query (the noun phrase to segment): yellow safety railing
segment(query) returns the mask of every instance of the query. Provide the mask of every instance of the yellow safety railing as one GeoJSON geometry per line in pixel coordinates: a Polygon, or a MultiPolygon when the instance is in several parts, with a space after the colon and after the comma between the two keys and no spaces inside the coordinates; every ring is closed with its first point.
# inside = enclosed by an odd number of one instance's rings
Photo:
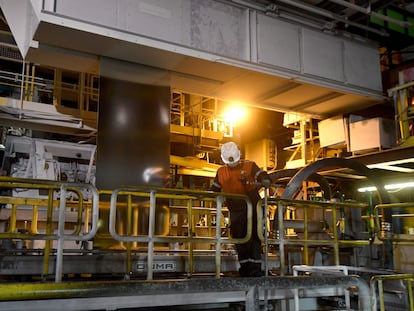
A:
{"type": "Polygon", "coordinates": [[[87,241],[92,239],[96,233],[99,219],[99,199],[97,190],[92,185],[86,184],[71,183],[43,180],[26,179],[22,178],[0,177],[0,188],[11,191],[12,195],[4,195],[0,197],[0,204],[5,205],[5,208],[0,209],[0,218],[8,222],[8,227],[4,232],[0,232],[0,239],[14,239],[24,241],[30,241],[41,240],[45,241],[43,256],[43,276],[50,274],[50,258],[52,250],[51,241],[57,241],[56,252],[55,282],[61,282],[63,259],[63,241],[87,241]],[[87,190],[93,198],[91,204],[85,204],[82,189],[87,190]],[[19,218],[30,219],[31,224],[28,228],[24,222],[23,228],[19,228],[19,218]],[[42,195],[36,197],[32,194],[22,195],[28,190],[42,191],[42,195]],[[65,232],[65,226],[68,222],[70,216],[74,231],[65,232]],[[75,193],[77,200],[69,202],[66,198],[68,192],[75,193]],[[38,229],[41,223],[44,223],[42,230],[38,229]]]}
{"type": "MultiPolygon", "coordinates": [[[[346,220],[341,217],[338,218],[338,210],[342,210],[345,208],[365,208],[369,205],[360,203],[350,203],[298,200],[274,198],[266,198],[267,204],[264,204],[265,199],[263,199],[257,204],[258,224],[258,232],[260,240],[265,241],[265,245],[278,245],[280,261],[280,272],[282,276],[285,272],[286,265],[285,260],[285,246],[294,245],[303,247],[303,256],[305,265],[309,265],[310,257],[309,246],[332,246],[334,253],[334,265],[340,265],[339,254],[339,248],[343,245],[354,246],[369,245],[371,239],[363,240],[346,240],[340,238],[339,231],[345,227],[344,223],[346,220]],[[319,226],[326,226],[325,230],[329,237],[328,239],[310,239],[310,225],[314,225],[310,215],[310,210],[318,210],[331,211],[330,223],[325,223],[326,219],[319,220],[319,226]],[[268,237],[267,227],[264,223],[264,215],[269,215],[269,208],[275,208],[274,217],[277,221],[274,227],[277,231],[276,237],[268,237]],[[287,219],[286,214],[289,208],[302,209],[303,215],[303,219],[287,219]],[[300,227],[303,232],[303,238],[296,237],[290,238],[287,234],[287,229],[300,227]]],[[[265,252],[265,269],[267,269],[267,260],[268,252],[266,247],[265,252]]]]}
{"type": "Polygon", "coordinates": [[[407,285],[406,291],[408,296],[409,311],[414,311],[413,286],[414,274],[391,274],[387,275],[376,275],[371,278],[370,282],[371,296],[373,300],[371,311],[377,311],[377,301],[376,297],[377,297],[376,289],[378,286],[378,295],[380,302],[380,310],[385,311],[384,288],[384,282],[396,280],[405,281],[407,285]]]}
{"type": "MultiPolygon", "coordinates": [[[[404,242],[414,242],[414,213],[410,212],[410,209],[414,210],[414,202],[406,202],[404,203],[399,203],[379,204],[375,206],[374,210],[377,238],[383,241],[404,242]],[[403,221],[411,223],[410,227],[413,232],[400,232],[394,232],[397,230],[394,230],[392,222],[394,221],[403,221]],[[388,221],[392,221],[391,223],[387,223],[386,219],[384,219],[384,214],[387,209],[391,209],[390,214],[392,218],[388,221]],[[391,210],[394,209],[394,212],[391,210]]],[[[399,228],[400,231],[405,228],[399,228]]]]}
{"type": "MultiPolygon", "coordinates": [[[[0,208],[0,219],[9,226],[0,235],[0,239],[4,240],[33,241],[44,241],[36,251],[36,255],[43,254],[43,263],[42,276],[50,275],[54,266],[50,259],[52,254],[56,254],[55,278],[57,283],[61,281],[63,262],[63,241],[89,241],[97,237],[100,208],[106,203],[101,200],[100,195],[111,195],[111,203],[108,228],[110,232],[110,238],[126,244],[127,262],[127,275],[131,272],[131,258],[133,253],[132,244],[142,244],[144,249],[148,251],[148,279],[152,278],[152,266],[155,243],[179,243],[188,245],[188,250],[189,272],[193,271],[193,256],[201,250],[194,246],[199,243],[203,243],[212,247],[206,251],[215,253],[216,277],[220,277],[221,265],[220,261],[222,253],[229,253],[229,250],[222,249],[223,244],[243,243],[250,239],[252,230],[252,207],[249,198],[245,196],[220,193],[176,189],[150,188],[117,189],[113,191],[97,191],[93,186],[86,184],[78,184],[44,180],[4,177],[0,177],[0,188],[11,193],[0,197],[0,204],[6,208],[0,208]],[[166,200],[185,202],[184,206],[168,206],[168,208],[178,209],[187,216],[188,222],[185,235],[171,235],[157,234],[154,228],[155,221],[156,203],[166,200]],[[238,239],[234,239],[222,232],[227,232],[228,228],[224,226],[223,216],[229,213],[223,205],[226,198],[236,198],[246,201],[248,220],[246,237],[238,239]],[[147,232],[136,232],[136,202],[137,198],[142,202],[148,202],[148,225],[147,232]],[[206,228],[208,234],[201,236],[196,235],[197,223],[196,215],[207,215],[206,228]],[[118,232],[117,215],[119,209],[126,210],[126,231],[118,232]],[[85,201],[84,195],[85,189],[89,194],[89,201],[85,201]],[[75,197],[75,199],[66,199],[66,197],[75,197]]],[[[15,254],[34,254],[33,249],[22,249],[17,251],[13,250],[15,254]]],[[[176,249],[171,249],[172,253],[177,253],[176,249]]]]}
{"type": "MultiPolygon", "coordinates": [[[[154,247],[155,243],[188,243],[189,265],[190,274],[192,271],[193,267],[194,243],[207,243],[214,244],[215,260],[216,271],[215,272],[215,277],[220,278],[222,246],[224,244],[242,243],[246,242],[250,239],[252,230],[252,205],[250,200],[247,196],[230,194],[201,191],[164,188],[151,188],[139,187],[137,188],[128,188],[114,189],[111,195],[109,219],[109,231],[112,237],[117,241],[131,243],[137,242],[146,243],[147,247],[147,280],[153,279],[153,271],[154,247]],[[186,236],[170,235],[160,235],[155,234],[155,217],[157,201],[163,200],[180,200],[186,202],[187,209],[188,229],[186,236]],[[247,233],[245,237],[237,239],[222,235],[222,228],[223,206],[225,198],[237,198],[245,201],[247,208],[247,233]],[[131,231],[134,214],[132,204],[138,198],[149,201],[148,226],[148,230],[146,234],[138,234],[131,231]],[[193,213],[208,213],[214,210],[216,217],[216,225],[209,236],[196,236],[194,233],[194,220],[193,213]],[[127,229],[125,234],[122,234],[117,231],[117,214],[120,207],[125,206],[126,203],[127,209],[127,229]],[[210,202],[213,207],[199,207],[200,200],[206,203],[210,202]]],[[[131,267],[130,261],[131,257],[129,253],[127,266],[131,267]]]]}

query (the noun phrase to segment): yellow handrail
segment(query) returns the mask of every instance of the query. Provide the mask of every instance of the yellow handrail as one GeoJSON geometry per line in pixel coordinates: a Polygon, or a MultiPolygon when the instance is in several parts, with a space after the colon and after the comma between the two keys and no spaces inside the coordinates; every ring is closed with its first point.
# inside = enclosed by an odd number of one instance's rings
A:
{"type": "MultiPolygon", "coordinates": [[[[147,254],[147,279],[153,279],[153,273],[152,268],[154,249],[154,243],[173,243],[177,242],[182,243],[186,242],[190,244],[188,249],[190,266],[190,272],[192,274],[193,244],[198,242],[203,243],[214,243],[215,247],[215,251],[216,277],[220,277],[221,251],[221,244],[244,243],[250,239],[252,230],[252,205],[249,198],[244,195],[239,195],[201,191],[165,188],[154,188],[138,187],[136,188],[122,188],[113,190],[111,197],[109,221],[109,230],[112,237],[116,240],[122,242],[140,242],[147,243],[148,247],[147,254]],[[154,231],[156,201],[161,199],[177,199],[187,201],[188,232],[186,236],[174,236],[156,235],[154,231]],[[127,196],[145,198],[150,202],[148,219],[149,225],[147,234],[143,235],[120,234],[116,229],[117,208],[121,206],[118,201],[118,197],[127,196]],[[221,221],[224,199],[227,198],[237,198],[245,201],[247,206],[247,215],[248,220],[246,237],[237,239],[228,237],[223,237],[221,233],[221,221]],[[209,212],[211,208],[194,207],[194,201],[213,202],[216,207],[216,228],[214,237],[206,237],[194,236],[192,229],[194,225],[192,214],[195,210],[209,212]]],[[[127,204],[131,204],[128,199],[127,204]]],[[[126,216],[130,218],[132,214],[126,216]]]]}
{"type": "MultiPolygon", "coordinates": [[[[344,207],[355,208],[365,208],[368,204],[356,203],[328,202],[285,199],[275,198],[267,198],[268,206],[277,206],[278,222],[276,226],[279,232],[278,238],[271,238],[263,235],[263,211],[266,207],[263,203],[263,199],[259,201],[257,205],[258,223],[258,232],[259,238],[264,242],[266,238],[268,244],[278,245],[279,249],[280,265],[280,272],[282,276],[285,272],[286,265],[285,262],[285,245],[294,245],[303,246],[304,264],[309,265],[309,253],[308,248],[310,245],[315,246],[332,246],[334,251],[334,264],[339,266],[339,245],[369,245],[370,240],[343,240],[339,238],[336,228],[337,219],[336,210],[344,207]],[[331,233],[330,239],[309,239],[309,224],[311,220],[308,211],[311,209],[329,209],[332,211],[331,228],[334,228],[331,233]],[[303,227],[304,238],[287,239],[285,229],[289,227],[289,220],[285,219],[284,210],[288,207],[292,207],[303,208],[304,212],[303,227]]],[[[265,256],[269,256],[266,252],[265,256]]]]}
{"type": "Polygon", "coordinates": [[[402,233],[394,233],[391,223],[389,228],[384,228],[382,222],[386,222],[383,216],[383,212],[387,209],[391,209],[396,208],[400,209],[399,214],[392,214],[391,217],[392,220],[400,218],[414,220],[414,214],[410,212],[401,212],[402,209],[414,208],[414,202],[407,202],[403,203],[397,203],[379,204],[375,206],[374,210],[374,214],[376,226],[376,232],[378,239],[383,241],[404,242],[414,242],[414,235],[412,234],[403,235],[402,233]]]}
{"type": "Polygon", "coordinates": [[[372,311],[377,311],[376,290],[376,283],[378,287],[378,294],[380,301],[380,310],[385,311],[384,291],[383,284],[384,281],[399,280],[407,282],[407,288],[409,308],[410,311],[413,311],[414,309],[413,288],[412,285],[414,278],[414,274],[391,274],[387,275],[376,275],[371,278],[370,282],[371,296],[373,300],[372,307],[372,311]]]}
{"type": "Polygon", "coordinates": [[[9,228],[4,232],[0,232],[0,239],[37,240],[45,240],[45,245],[43,255],[43,265],[42,276],[50,275],[50,269],[51,241],[55,240],[58,244],[57,250],[56,281],[59,282],[61,278],[61,270],[63,251],[63,241],[68,240],[84,241],[92,239],[97,230],[99,216],[98,203],[98,192],[93,186],[86,184],[69,183],[45,180],[38,180],[21,178],[4,177],[0,177],[0,188],[15,191],[13,196],[0,196],[0,204],[10,205],[12,208],[5,208],[0,210],[0,215],[9,220],[9,228]],[[16,190],[23,192],[23,189],[38,190],[46,190],[47,194],[45,198],[29,198],[15,196],[17,194],[16,190]],[[32,215],[30,231],[22,230],[17,225],[19,217],[31,210],[32,215]],[[78,210],[71,213],[77,215],[72,219],[75,227],[73,231],[69,233],[65,233],[65,224],[67,223],[65,213],[69,208],[78,210]],[[83,195],[81,189],[87,188],[93,198],[91,204],[84,204],[83,195]],[[69,203],[66,199],[67,190],[74,193],[79,197],[77,201],[69,203]],[[39,222],[45,221],[44,233],[39,233],[39,222]],[[60,195],[60,199],[55,199],[55,195],[59,191],[60,195]],[[92,215],[86,212],[92,205],[92,215]],[[54,226],[54,222],[58,224],[57,231],[54,226]],[[86,222],[85,217],[91,217],[86,222]],[[89,229],[89,221],[92,225],[89,229]]]}

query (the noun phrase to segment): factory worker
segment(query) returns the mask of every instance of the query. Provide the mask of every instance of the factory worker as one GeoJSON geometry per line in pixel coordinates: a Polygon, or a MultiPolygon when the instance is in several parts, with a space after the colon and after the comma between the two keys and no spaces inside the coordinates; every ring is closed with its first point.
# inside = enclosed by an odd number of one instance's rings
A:
{"type": "MultiPolygon", "coordinates": [[[[233,142],[229,142],[222,145],[221,150],[221,159],[225,164],[218,169],[212,187],[213,191],[221,191],[226,193],[241,194],[247,195],[251,200],[253,209],[252,230],[252,235],[249,241],[243,244],[236,244],[237,253],[240,266],[239,273],[241,277],[262,276],[261,265],[261,242],[257,234],[257,215],[256,206],[260,198],[258,190],[262,187],[258,183],[268,188],[271,182],[269,177],[266,172],[260,169],[255,162],[247,160],[242,160],[240,150],[237,144],[233,142]]],[[[246,236],[247,226],[247,212],[246,201],[239,199],[232,199],[226,198],[226,204],[230,212],[230,233],[233,238],[242,238],[246,236]]]]}

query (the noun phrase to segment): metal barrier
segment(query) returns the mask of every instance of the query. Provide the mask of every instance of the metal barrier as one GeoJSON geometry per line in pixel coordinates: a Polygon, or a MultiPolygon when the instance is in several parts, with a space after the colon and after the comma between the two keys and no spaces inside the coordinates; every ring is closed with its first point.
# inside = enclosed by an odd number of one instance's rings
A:
{"type": "MultiPolygon", "coordinates": [[[[329,274],[332,270],[339,271],[347,275],[349,271],[353,270],[357,271],[362,268],[342,266],[339,262],[339,249],[341,245],[355,246],[368,245],[372,242],[371,239],[367,240],[343,240],[339,238],[338,232],[344,224],[340,223],[342,219],[337,217],[337,209],[350,208],[367,208],[367,204],[345,203],[334,203],[294,200],[267,198],[266,197],[257,205],[258,215],[258,229],[259,237],[267,243],[272,244],[279,244],[281,275],[283,275],[285,268],[285,245],[302,245],[306,264],[302,266],[293,266],[294,274],[296,277],[298,270],[323,272],[325,274],[329,274]],[[313,240],[308,239],[308,228],[310,220],[308,218],[308,209],[314,209],[319,208],[330,209],[332,213],[330,239],[326,240],[323,239],[313,240]],[[334,266],[325,267],[307,266],[309,261],[308,247],[311,245],[325,245],[332,246],[334,253],[334,266]],[[274,239],[268,237],[267,230],[263,229],[268,227],[263,222],[263,215],[268,215],[268,207],[273,205],[277,207],[277,217],[278,223],[274,225],[278,232],[278,238],[274,239]],[[291,206],[302,207],[304,218],[299,224],[285,218],[286,209],[291,206]],[[286,229],[293,225],[293,227],[302,225],[304,239],[290,239],[286,238],[286,229]]],[[[392,226],[385,228],[382,222],[382,215],[379,211],[385,209],[399,208],[398,213],[391,214],[392,219],[401,219],[414,218],[414,214],[409,212],[402,212],[405,208],[414,208],[414,203],[395,203],[391,204],[380,204],[375,207],[373,217],[370,217],[368,225],[370,230],[374,230],[378,239],[383,241],[404,242],[414,242],[414,236],[393,233],[392,226]]],[[[373,302],[371,310],[377,310],[377,298],[376,287],[378,287],[378,295],[380,302],[380,311],[385,310],[383,281],[394,280],[404,280],[408,283],[407,289],[410,311],[414,311],[412,285],[414,275],[410,274],[390,274],[388,275],[374,275],[371,279],[371,298],[373,302]]],[[[350,309],[349,294],[345,293],[347,309],[350,309]]],[[[295,300],[295,308],[298,309],[298,293],[296,289],[295,300]]],[[[371,273],[378,273],[378,271],[372,270],[371,273]]]]}
{"type": "MultiPolygon", "coordinates": [[[[193,244],[198,242],[203,243],[213,243],[215,251],[215,274],[216,278],[220,278],[221,264],[221,256],[222,252],[221,247],[223,244],[244,243],[250,239],[252,230],[252,205],[250,200],[247,196],[230,194],[201,191],[164,188],[151,188],[139,187],[137,188],[127,188],[115,189],[112,193],[110,203],[109,226],[109,232],[114,239],[121,242],[140,242],[147,243],[148,247],[147,252],[147,280],[153,280],[153,269],[154,247],[155,243],[173,243],[177,242],[182,243],[187,242],[190,246],[188,252],[189,253],[190,273],[192,272],[193,254],[193,244]],[[157,200],[163,199],[174,200],[182,200],[186,201],[188,222],[188,231],[186,236],[156,235],[154,230],[155,224],[155,217],[157,200]],[[126,200],[127,220],[127,224],[131,224],[133,216],[132,210],[133,198],[143,198],[149,200],[148,231],[146,235],[139,235],[135,234],[129,230],[123,236],[116,231],[118,200],[120,196],[126,196],[126,200]],[[247,233],[245,237],[239,239],[222,236],[222,230],[221,225],[222,221],[223,203],[226,198],[240,199],[246,201],[247,213],[247,233]],[[194,231],[193,214],[195,210],[194,203],[200,201],[207,202],[211,202],[215,205],[216,219],[215,233],[213,237],[206,237],[194,236],[194,231]]],[[[198,213],[210,213],[213,208],[203,207],[197,207],[198,213]]],[[[131,266],[129,253],[127,266],[131,266]]]]}
{"type": "MultiPolygon", "coordinates": [[[[188,256],[191,264],[194,253],[193,243],[214,243],[215,263],[215,280],[220,282],[211,287],[211,300],[219,290],[214,286],[223,286],[223,290],[246,292],[246,309],[257,310],[257,293],[259,289],[265,292],[265,301],[270,298],[277,299],[293,298],[294,290],[323,287],[328,288],[345,288],[352,285],[360,286],[361,294],[360,299],[364,310],[369,304],[366,286],[359,278],[340,276],[332,278],[310,278],[306,277],[288,278],[280,277],[249,279],[235,279],[220,278],[222,248],[223,244],[243,243],[250,239],[252,231],[252,205],[247,196],[201,191],[161,188],[149,188],[139,187],[117,189],[105,194],[110,194],[109,229],[111,237],[117,241],[127,243],[144,243],[147,247],[147,281],[153,280],[153,262],[156,243],[188,243],[188,256]],[[155,225],[157,203],[163,200],[178,200],[186,202],[186,213],[188,220],[187,236],[166,235],[156,234],[155,225]],[[246,202],[248,224],[246,238],[234,239],[223,235],[221,226],[223,213],[227,212],[223,207],[226,198],[240,199],[246,202]],[[132,230],[134,219],[133,205],[138,201],[149,202],[148,211],[148,232],[140,235],[132,230]],[[195,213],[216,214],[215,225],[208,236],[194,236],[194,225],[193,217],[195,213]],[[120,207],[127,209],[127,231],[121,234],[117,229],[117,218],[120,207]],[[289,293],[273,297],[272,289],[289,289],[289,293]],[[211,203],[206,206],[199,206],[200,201],[211,203]]],[[[49,242],[53,240],[57,241],[57,249],[55,283],[61,283],[63,260],[63,241],[87,241],[96,236],[99,216],[99,195],[97,190],[90,185],[65,183],[50,181],[0,178],[0,187],[4,189],[41,189],[47,191],[47,197],[39,199],[6,196],[0,197],[0,204],[8,204],[11,208],[3,208],[10,213],[10,227],[6,232],[0,233],[0,239],[41,240],[46,241],[44,253],[44,275],[49,272],[49,258],[52,248],[49,242]],[[23,205],[32,213],[30,232],[16,232],[19,212],[23,205]],[[76,214],[73,231],[68,234],[65,230],[68,210],[76,214]],[[40,211],[46,213],[45,233],[39,233],[38,224],[40,211]],[[92,195],[92,203],[85,203],[82,190],[86,188],[92,195]],[[69,201],[66,196],[70,192],[76,193],[77,201],[69,201]],[[57,228],[52,227],[52,222],[57,222],[57,228]],[[60,199],[54,197],[59,190],[60,199]]],[[[295,204],[304,205],[303,201],[269,199],[269,204],[278,203],[280,216],[284,206],[295,204]]],[[[258,204],[258,223],[262,223],[262,204],[258,204]]],[[[290,244],[287,240],[268,239],[272,243],[290,244]]],[[[190,282],[188,286],[200,286],[210,281],[190,282]]],[[[127,248],[128,262],[127,269],[130,268],[131,254],[130,248],[127,248]]],[[[55,287],[48,293],[52,295],[62,295],[54,290],[61,287],[55,287]]],[[[79,292],[83,287],[79,283],[73,292],[79,292]]],[[[28,293],[27,299],[41,299],[28,293]]],[[[308,204],[320,206],[321,202],[306,202],[308,204]]],[[[163,295],[166,293],[153,291],[153,295],[163,295]]],[[[10,296],[2,296],[4,300],[10,300],[10,296]]],[[[258,224],[259,233],[264,229],[258,224]]],[[[111,284],[112,291],[118,285],[111,284]]],[[[278,229],[284,231],[282,216],[282,226],[278,229]]],[[[8,307],[13,303],[3,304],[8,307]]],[[[125,288],[121,281],[120,287],[125,288]]],[[[190,273],[193,268],[190,263],[190,273]]],[[[99,286],[94,283],[91,287],[99,286]]],[[[147,282],[145,286],[151,288],[147,282]]],[[[316,241],[307,241],[311,244],[316,241]]],[[[192,288],[194,294],[197,290],[192,288]]]]}
{"type": "MultiPolygon", "coordinates": [[[[197,251],[193,244],[202,243],[214,245],[214,249],[209,250],[215,254],[215,276],[218,280],[221,274],[222,246],[226,244],[243,243],[250,239],[252,232],[252,204],[247,196],[201,191],[166,188],[133,187],[117,189],[113,191],[101,192],[110,195],[109,226],[110,238],[128,245],[135,243],[144,243],[147,256],[147,281],[153,280],[153,265],[156,248],[156,243],[188,243],[188,248],[183,252],[188,252],[189,272],[193,272],[193,256],[197,251]],[[185,202],[180,208],[188,219],[188,229],[186,235],[169,235],[157,234],[155,228],[157,204],[164,200],[185,202]],[[229,211],[223,207],[227,198],[244,200],[246,204],[248,225],[246,238],[234,239],[222,233],[222,217],[229,211]],[[135,220],[134,205],[148,202],[148,231],[143,233],[138,233],[131,229],[135,220]],[[208,220],[208,236],[195,236],[195,218],[197,214],[215,217],[215,226],[208,220]],[[118,214],[121,207],[126,209],[127,227],[126,232],[119,232],[117,225],[118,214]]],[[[9,226],[4,232],[0,232],[0,239],[33,240],[45,241],[43,253],[43,268],[42,275],[50,274],[50,258],[52,251],[56,251],[55,283],[61,282],[65,241],[88,241],[97,236],[100,198],[97,190],[92,185],[18,178],[0,177],[0,188],[13,191],[40,190],[45,193],[38,198],[17,196],[18,192],[13,195],[4,195],[0,197],[0,204],[5,205],[0,211],[0,217],[7,217],[9,226]],[[18,220],[23,218],[20,213],[24,213],[24,219],[31,219],[29,226],[22,231],[18,220]],[[89,201],[85,202],[84,190],[88,192],[89,201]],[[56,250],[53,250],[51,241],[56,241],[56,250]],[[69,200],[70,194],[74,195],[76,200],[69,200]],[[69,221],[73,223],[72,227],[65,227],[69,221]],[[40,231],[39,225],[42,220],[44,224],[40,231]]],[[[264,197],[257,205],[258,223],[257,229],[260,238],[266,243],[279,245],[281,276],[285,269],[285,245],[302,245],[306,264],[310,261],[308,247],[318,245],[327,245],[333,247],[335,265],[332,269],[342,269],[339,265],[339,249],[341,245],[368,245],[371,240],[342,240],[339,235],[343,225],[339,221],[343,221],[336,211],[345,208],[367,208],[367,204],[307,201],[264,197]],[[311,208],[329,210],[331,217],[329,239],[309,239],[309,228],[312,224],[308,212],[311,208]],[[299,225],[284,216],[290,207],[303,208],[303,239],[291,239],[286,236],[286,230],[299,225]],[[269,207],[277,208],[277,225],[278,235],[275,239],[268,236],[264,219],[269,207]]],[[[408,294],[411,311],[414,311],[412,291],[413,274],[394,274],[392,275],[375,275],[371,281],[371,293],[376,305],[376,284],[378,284],[379,295],[382,311],[384,303],[382,282],[392,279],[401,279],[407,282],[409,290],[408,294]]],[[[380,227],[381,214],[377,211],[386,208],[414,208],[414,203],[382,204],[376,207],[375,220],[376,228],[380,227]]],[[[413,239],[403,238],[399,235],[381,235],[381,239],[397,241],[413,241],[413,239]]],[[[297,291],[301,286],[302,278],[297,278],[292,288],[293,298],[298,298],[297,291]]],[[[127,247],[127,275],[131,270],[131,247],[127,247]]],[[[414,215],[400,212],[394,218],[410,217],[414,215]]],[[[337,280],[344,280],[346,285],[349,279],[339,276],[337,280]]],[[[269,297],[265,285],[265,302],[269,297]]],[[[338,283],[338,287],[345,288],[345,285],[338,283]]],[[[179,208],[168,204],[169,208],[179,208]]],[[[265,271],[269,270],[265,261],[265,271]]],[[[266,248],[265,255],[267,260],[268,253],[266,248]]],[[[349,297],[346,304],[349,308],[349,297]]]]}
{"type": "Polygon", "coordinates": [[[385,311],[384,292],[384,287],[383,285],[384,281],[388,281],[397,280],[406,281],[408,286],[407,287],[409,310],[412,311],[414,310],[413,289],[412,284],[413,286],[414,274],[391,274],[389,275],[376,275],[371,278],[370,283],[371,296],[373,299],[371,310],[373,311],[377,311],[377,298],[376,289],[378,286],[378,295],[380,302],[380,310],[385,311]]]}
{"type": "MultiPolygon", "coordinates": [[[[4,232],[0,232],[0,239],[11,239],[19,241],[45,241],[36,251],[36,255],[43,254],[43,267],[41,273],[43,277],[51,273],[52,263],[50,259],[52,254],[56,254],[55,281],[59,283],[62,279],[64,246],[64,241],[89,241],[96,237],[98,231],[99,211],[100,205],[105,204],[98,196],[102,194],[111,195],[109,222],[110,238],[127,244],[126,255],[127,266],[126,277],[131,271],[131,242],[144,243],[147,249],[147,278],[152,280],[153,274],[154,247],[156,243],[188,243],[189,272],[193,272],[193,261],[194,253],[199,251],[194,249],[195,243],[213,244],[215,249],[210,249],[208,253],[215,252],[215,276],[220,277],[221,266],[222,244],[243,243],[250,239],[252,230],[252,207],[249,198],[245,196],[211,192],[164,188],[151,189],[147,188],[117,189],[113,191],[98,191],[91,185],[42,180],[2,177],[0,181],[0,189],[13,191],[13,194],[1,196],[0,203],[8,207],[0,209],[0,215],[9,226],[4,232]],[[168,235],[157,235],[154,229],[155,219],[155,210],[158,200],[181,200],[186,201],[185,212],[189,221],[186,236],[168,235]],[[226,198],[240,199],[246,201],[247,215],[247,234],[244,238],[234,239],[222,235],[222,221],[223,213],[228,213],[227,209],[223,207],[223,203],[226,198]],[[139,235],[131,229],[132,223],[136,221],[132,206],[135,204],[133,198],[139,198],[145,201],[149,201],[148,232],[139,235]],[[195,226],[193,217],[195,213],[212,215],[214,212],[216,226],[212,226],[208,220],[208,236],[194,236],[195,226]],[[127,209],[127,229],[125,234],[117,232],[117,209],[121,206],[127,209]],[[201,201],[214,207],[197,206],[196,202],[201,201]],[[89,192],[90,201],[84,201],[84,190],[89,192]],[[74,200],[67,199],[69,192],[74,196],[74,200]],[[123,195],[127,198],[124,202],[118,202],[123,195]],[[28,190],[36,190],[36,193],[27,193],[28,190]],[[50,241],[56,241],[56,246],[52,245],[50,241]],[[68,222],[73,226],[68,228],[68,222]],[[66,232],[73,228],[72,232],[66,232]]],[[[12,254],[35,254],[34,249],[23,249],[15,253],[11,249],[12,254]]],[[[113,252],[109,248],[106,252],[113,252]]]]}
{"type": "Polygon", "coordinates": [[[414,242],[414,232],[404,235],[400,232],[395,233],[392,223],[388,223],[383,219],[383,215],[387,209],[399,209],[398,213],[391,213],[392,221],[408,219],[412,221],[414,227],[414,213],[400,211],[409,208],[414,208],[414,202],[406,202],[404,203],[399,203],[379,204],[374,207],[375,224],[376,232],[378,239],[383,241],[404,242],[414,242]]]}
{"type": "Polygon", "coordinates": [[[316,290],[332,288],[354,288],[358,290],[359,310],[364,311],[370,310],[370,292],[367,283],[361,278],[357,276],[329,276],[325,275],[317,277],[300,276],[296,277],[282,276],[254,278],[210,278],[185,280],[170,282],[144,281],[100,282],[74,282],[55,284],[46,283],[24,284],[0,284],[0,310],[22,310],[27,309],[29,304],[31,310],[56,310],[57,305],[64,306],[64,310],[83,310],[137,308],[144,307],[189,306],[197,304],[203,309],[209,304],[244,302],[246,311],[256,311],[263,310],[259,304],[263,297],[263,291],[270,292],[271,299],[279,299],[292,298],[294,290],[316,290]]]}
{"type": "MultiPolygon", "coordinates": [[[[309,246],[332,246],[334,253],[334,265],[339,265],[339,247],[342,245],[354,246],[369,245],[371,240],[346,240],[340,239],[337,228],[338,219],[337,216],[337,209],[350,208],[366,208],[367,204],[353,203],[349,203],[313,201],[296,200],[275,198],[267,198],[267,204],[263,204],[264,199],[260,200],[257,206],[258,212],[258,233],[260,238],[265,241],[265,245],[278,245],[280,257],[280,274],[284,275],[286,266],[285,259],[285,245],[296,245],[303,246],[304,262],[305,266],[309,264],[309,246]],[[325,224],[333,229],[330,232],[330,239],[309,239],[309,228],[311,221],[307,211],[310,209],[317,209],[330,210],[332,214],[331,224],[325,224]],[[276,206],[275,224],[274,227],[278,235],[274,238],[269,238],[267,232],[263,227],[268,228],[264,223],[264,215],[268,215],[268,206],[276,206]],[[294,207],[303,208],[303,220],[291,219],[286,219],[285,214],[288,207],[294,207]],[[303,229],[303,239],[296,238],[290,239],[286,237],[286,229],[300,225],[303,229]]],[[[344,223],[339,223],[339,226],[344,226],[344,223]]],[[[266,260],[265,263],[265,271],[267,271],[266,260]]],[[[267,257],[268,252],[266,248],[265,253],[267,257]]],[[[344,219],[338,220],[344,222],[344,219]]]]}
{"type": "Polygon", "coordinates": [[[63,241],[87,241],[93,238],[96,233],[99,219],[99,198],[96,188],[88,184],[70,183],[42,180],[38,180],[18,178],[0,177],[0,188],[5,189],[22,191],[26,189],[47,191],[45,198],[35,198],[12,196],[0,196],[0,204],[10,205],[10,208],[1,209],[1,212],[6,213],[9,220],[9,228],[4,232],[0,232],[0,239],[35,240],[45,240],[43,270],[42,275],[48,275],[50,268],[50,258],[52,247],[50,242],[53,240],[57,241],[56,251],[57,251],[55,275],[55,281],[60,282],[62,277],[63,255],[63,241]],[[19,213],[23,212],[27,215],[27,211],[31,211],[31,220],[30,229],[18,230],[17,225],[19,213]],[[71,212],[77,215],[73,218],[74,226],[74,230],[69,233],[65,233],[65,227],[66,221],[65,214],[69,209],[77,212],[71,212]],[[89,212],[90,204],[85,204],[83,195],[81,189],[86,189],[92,196],[92,210],[89,212]],[[40,214],[45,217],[45,233],[39,233],[40,214]],[[68,192],[72,192],[76,194],[77,198],[76,202],[68,202],[66,197],[68,192]],[[58,224],[57,229],[52,228],[54,220],[58,224]],[[60,198],[58,199],[54,198],[59,190],[60,198]],[[24,208],[18,209],[19,206],[24,208]]]}
{"type": "MultiPolygon", "coordinates": [[[[349,268],[346,266],[316,266],[298,265],[292,267],[294,276],[299,276],[299,272],[314,273],[319,276],[324,275],[348,275],[349,268]]],[[[345,304],[348,311],[351,310],[351,304],[349,291],[345,288],[342,290],[344,291],[343,295],[345,296],[345,304]]],[[[294,305],[295,311],[299,311],[299,291],[295,289],[294,298],[294,305]]]]}
{"type": "MultiPolygon", "coordinates": [[[[375,206],[374,211],[376,234],[377,238],[385,243],[398,243],[402,242],[409,243],[414,243],[414,236],[413,232],[401,232],[403,228],[393,228],[393,223],[388,223],[383,216],[387,211],[391,218],[391,222],[406,220],[411,220],[412,223],[414,219],[414,214],[406,211],[409,209],[414,208],[414,202],[406,202],[404,203],[379,204],[375,206]]],[[[407,286],[408,300],[410,311],[414,311],[413,290],[412,285],[414,277],[414,274],[394,274],[390,275],[377,275],[372,277],[370,284],[372,297],[376,297],[376,288],[378,288],[378,295],[380,303],[380,310],[385,311],[384,292],[384,288],[383,283],[386,281],[396,280],[407,281],[407,286]]],[[[375,299],[373,302],[372,310],[377,310],[377,300],[375,299]]]]}

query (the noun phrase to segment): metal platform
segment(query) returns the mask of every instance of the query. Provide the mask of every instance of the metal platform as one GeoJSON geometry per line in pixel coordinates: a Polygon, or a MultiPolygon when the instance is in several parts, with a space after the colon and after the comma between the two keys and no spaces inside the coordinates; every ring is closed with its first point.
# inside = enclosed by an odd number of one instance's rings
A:
{"type": "Polygon", "coordinates": [[[195,309],[217,308],[217,304],[239,303],[244,305],[246,311],[260,310],[260,305],[264,305],[273,300],[281,300],[291,299],[297,291],[301,291],[301,297],[322,297],[343,295],[345,289],[351,287],[358,289],[359,310],[370,310],[370,292],[367,283],[357,276],[334,276],[312,277],[306,276],[290,277],[274,276],[276,277],[246,278],[205,278],[180,280],[106,282],[76,282],[50,283],[0,284],[0,310],[40,310],[45,311],[58,309],[62,311],[87,310],[115,310],[125,308],[166,307],[170,310],[176,310],[180,306],[186,306],[195,309]]]}

